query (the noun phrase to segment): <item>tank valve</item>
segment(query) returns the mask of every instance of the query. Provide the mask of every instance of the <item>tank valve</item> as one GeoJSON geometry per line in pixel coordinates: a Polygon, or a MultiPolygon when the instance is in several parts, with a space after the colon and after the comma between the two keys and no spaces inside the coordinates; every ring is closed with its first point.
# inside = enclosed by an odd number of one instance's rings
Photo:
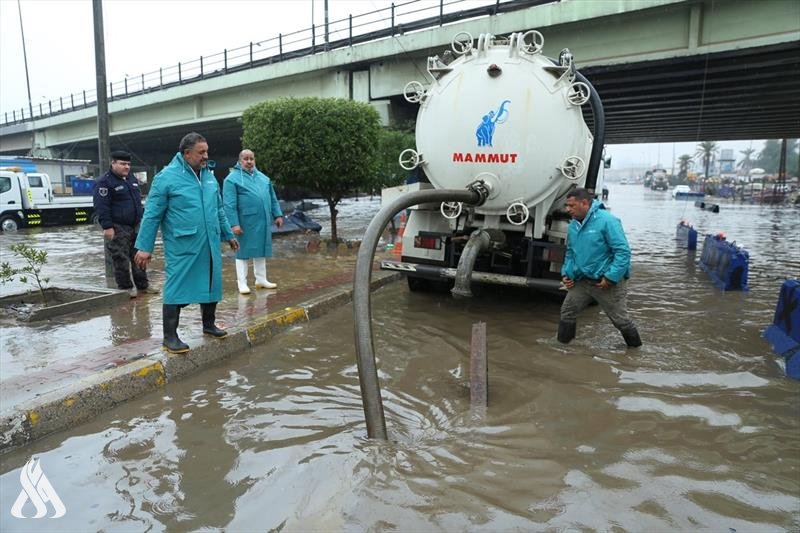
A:
{"type": "Polygon", "coordinates": [[[586,83],[580,82],[575,82],[570,87],[567,93],[567,99],[572,105],[581,106],[589,100],[590,96],[590,88],[586,83]]]}
{"type": "Polygon", "coordinates": [[[490,77],[495,78],[499,76],[502,72],[502,69],[496,64],[491,64],[487,69],[487,73],[488,73],[490,77]]]}
{"type": "Polygon", "coordinates": [[[528,221],[530,213],[527,205],[520,201],[516,201],[509,205],[506,211],[506,217],[509,223],[516,226],[524,225],[528,221]]]}
{"type": "Polygon", "coordinates": [[[566,158],[560,167],[558,167],[564,177],[571,180],[577,180],[583,175],[585,168],[585,163],[582,158],[575,156],[571,156],[566,158]]]}
{"type": "Polygon", "coordinates": [[[462,211],[462,202],[442,202],[440,206],[440,211],[443,217],[450,219],[457,219],[460,215],[462,211]]]}
{"type": "Polygon", "coordinates": [[[415,149],[407,149],[400,153],[398,160],[400,166],[405,170],[411,171],[419,166],[423,162],[422,155],[417,153],[415,149]]]}
{"type": "Polygon", "coordinates": [[[424,87],[421,82],[417,81],[411,81],[405,85],[403,95],[406,100],[411,103],[420,103],[424,99],[426,95],[426,91],[424,87]]]}
{"type": "Polygon", "coordinates": [[[542,34],[535,30],[531,30],[521,35],[519,39],[519,45],[524,53],[531,55],[538,54],[542,50],[544,43],[544,38],[542,34]]]}
{"type": "Polygon", "coordinates": [[[463,31],[456,34],[453,38],[451,45],[452,50],[458,55],[463,55],[469,52],[473,49],[473,37],[469,32],[463,31]]]}

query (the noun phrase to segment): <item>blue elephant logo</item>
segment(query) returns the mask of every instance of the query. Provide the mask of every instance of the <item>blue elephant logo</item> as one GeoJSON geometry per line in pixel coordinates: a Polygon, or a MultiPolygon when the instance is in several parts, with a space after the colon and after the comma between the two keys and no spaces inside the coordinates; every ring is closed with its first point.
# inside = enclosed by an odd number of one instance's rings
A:
{"type": "Polygon", "coordinates": [[[481,123],[478,126],[476,131],[477,143],[479,147],[484,146],[493,146],[492,142],[496,124],[505,122],[508,117],[508,112],[505,107],[510,104],[510,100],[504,100],[500,105],[496,112],[492,110],[482,117],[481,123]]]}

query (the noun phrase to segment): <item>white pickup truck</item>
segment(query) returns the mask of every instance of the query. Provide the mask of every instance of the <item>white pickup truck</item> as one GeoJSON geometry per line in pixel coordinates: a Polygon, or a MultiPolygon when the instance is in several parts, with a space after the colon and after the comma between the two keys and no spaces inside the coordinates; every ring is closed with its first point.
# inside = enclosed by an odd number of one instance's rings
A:
{"type": "Polygon", "coordinates": [[[13,170],[0,170],[0,228],[4,231],[12,231],[19,228],[58,225],[88,224],[94,222],[94,210],[92,196],[80,196],[58,197],[54,195],[51,181],[48,175],[43,173],[26,173],[13,170]]]}

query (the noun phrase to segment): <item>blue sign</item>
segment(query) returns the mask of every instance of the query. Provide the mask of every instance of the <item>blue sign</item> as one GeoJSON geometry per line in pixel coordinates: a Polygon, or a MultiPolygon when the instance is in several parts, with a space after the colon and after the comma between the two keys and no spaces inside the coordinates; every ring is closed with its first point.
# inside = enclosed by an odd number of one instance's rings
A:
{"type": "Polygon", "coordinates": [[[477,143],[479,147],[484,146],[493,146],[493,137],[496,125],[504,123],[508,117],[508,111],[505,109],[507,104],[510,104],[510,100],[505,100],[500,105],[496,112],[492,110],[482,117],[481,123],[478,126],[476,133],[477,143]]]}

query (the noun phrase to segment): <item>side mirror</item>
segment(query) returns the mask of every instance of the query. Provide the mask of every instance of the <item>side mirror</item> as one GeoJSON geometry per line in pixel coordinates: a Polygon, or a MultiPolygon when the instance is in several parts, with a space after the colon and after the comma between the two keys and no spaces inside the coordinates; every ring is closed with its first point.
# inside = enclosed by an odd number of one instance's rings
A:
{"type": "Polygon", "coordinates": [[[604,167],[605,169],[609,169],[611,166],[612,157],[611,159],[610,155],[608,158],[604,159],[604,167]]]}

